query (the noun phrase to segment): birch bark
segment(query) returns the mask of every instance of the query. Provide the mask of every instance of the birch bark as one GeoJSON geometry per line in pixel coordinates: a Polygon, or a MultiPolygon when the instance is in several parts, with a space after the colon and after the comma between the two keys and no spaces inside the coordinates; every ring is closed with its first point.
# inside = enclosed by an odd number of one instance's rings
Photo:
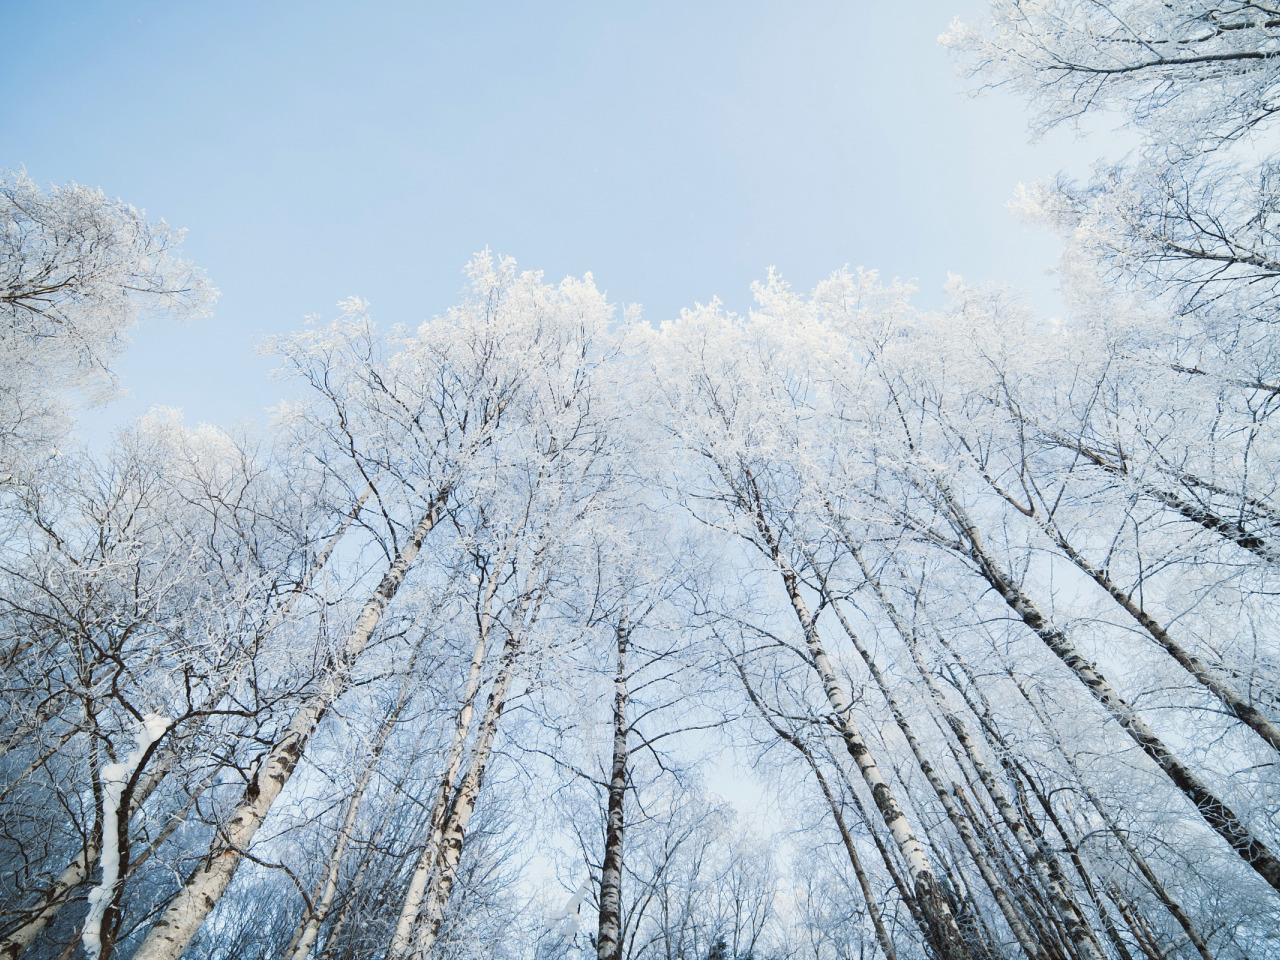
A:
{"type": "Polygon", "coordinates": [[[873,756],[852,715],[852,705],[839,682],[799,588],[799,580],[774,543],[774,560],[778,565],[794,612],[801,625],[813,665],[820,678],[829,703],[834,711],[845,746],[867,784],[877,808],[903,856],[913,883],[915,898],[928,922],[927,937],[943,960],[968,958],[969,954],[955,919],[947,903],[925,850],[873,756]]]}
{"type": "MultiPolygon", "coordinates": [[[[363,888],[364,882],[374,858],[374,853],[383,839],[391,821],[387,819],[383,819],[368,842],[365,854],[360,860],[356,871],[349,884],[350,894],[344,899],[341,907],[331,923],[327,932],[324,945],[319,954],[321,960],[331,960],[337,953],[342,943],[342,935],[354,909],[358,894],[363,888]]],[[[399,794],[403,790],[405,779],[403,775],[395,786],[395,793],[399,794]]]]}
{"type": "Polygon", "coordinates": [[[759,714],[778,738],[794,747],[802,756],[815,776],[835,822],[861,891],[875,932],[877,942],[887,960],[897,960],[896,951],[885,927],[870,880],[863,866],[842,813],[824,774],[809,750],[799,737],[788,732],[779,725],[770,713],[748,680],[744,669],[735,660],[735,665],[749,698],[759,714]]]}
{"type": "MultiPolygon", "coordinates": [[[[69,900],[69,895],[87,879],[91,866],[99,858],[101,845],[96,830],[82,850],[50,884],[28,913],[30,920],[0,939],[0,960],[14,960],[23,953],[69,900]]],[[[284,622],[298,599],[309,589],[315,578],[325,567],[338,543],[355,521],[373,489],[371,484],[364,490],[335,533],[330,536],[302,578],[286,596],[265,625],[255,632],[254,644],[268,636],[284,622]]],[[[127,812],[141,807],[160,784],[181,756],[181,743],[189,738],[169,732],[165,748],[148,765],[147,773],[131,792],[127,812]]],[[[214,708],[247,665],[243,664],[221,681],[196,713],[203,713],[214,708]]]]}
{"type": "Polygon", "coordinates": [[[335,700],[345,691],[352,666],[370,639],[382,615],[403,582],[424,541],[437,522],[451,492],[447,486],[436,493],[364,607],[333,670],[320,691],[304,702],[283,734],[263,758],[226,826],[218,833],[207,855],[183,883],[134,954],[133,960],[179,960],[230,883],[252,839],[294,771],[314,730],[335,700]]]}
{"type": "Polygon", "coordinates": [[[624,624],[616,628],[616,668],[613,710],[613,744],[607,803],[604,857],[602,862],[597,933],[597,960],[622,960],[622,879],[625,823],[624,809],[629,777],[628,764],[628,732],[627,714],[628,692],[626,665],[629,630],[624,624]]]}
{"type": "Polygon", "coordinates": [[[325,872],[312,899],[313,907],[306,909],[284,953],[287,960],[306,960],[316,941],[320,929],[332,908],[338,888],[339,873],[348,847],[354,834],[355,824],[364,794],[371,780],[379,759],[408,702],[419,647],[410,660],[395,703],[376,734],[359,779],[346,803],[334,847],[330,854],[325,872]]]}
{"type": "MultiPolygon", "coordinates": [[[[1018,908],[1009,895],[1007,885],[998,878],[978,840],[969,817],[957,806],[951,790],[939,775],[932,761],[926,757],[920,742],[878,666],[849,624],[838,604],[833,604],[838,620],[860,657],[867,666],[899,729],[906,740],[917,765],[940,801],[948,818],[955,827],[967,852],[990,890],[1024,952],[1033,960],[1045,960],[1044,948],[1025,923],[1018,908]]],[[[824,592],[830,595],[823,578],[822,585],[824,592]]],[[[1103,960],[1100,956],[1089,960],[1103,960]]]]}
{"type": "Polygon", "coordinates": [[[944,503],[965,540],[965,552],[991,587],[1062,663],[1066,666],[1144,752],[1192,803],[1205,821],[1251,867],[1276,890],[1280,892],[1280,862],[1267,846],[1251,832],[1235,812],[1180,760],[1114,689],[1098,669],[1077,651],[1065,634],[1050,623],[1027,595],[1021,591],[987,551],[974,523],[958,502],[942,484],[938,488],[944,503]]]}
{"type": "MultiPolygon", "coordinates": [[[[1122,960],[1132,960],[1125,941],[1121,938],[1105,902],[1084,863],[1077,845],[1033,775],[1015,755],[1010,745],[994,722],[989,701],[983,693],[971,668],[956,652],[943,637],[938,640],[951,656],[953,665],[963,674],[968,683],[968,690],[958,684],[953,684],[972,714],[976,718],[990,748],[998,754],[1017,798],[1017,806],[1039,843],[1048,846],[1042,830],[1037,829],[1026,794],[1029,790],[1058,836],[1062,851],[1068,855],[1077,876],[1092,901],[1108,939],[1122,960]]],[[[1021,691],[1021,684],[1012,673],[1005,672],[1021,691]]]]}
{"type": "Polygon", "coordinates": [[[496,733],[516,664],[522,651],[526,633],[526,629],[517,629],[507,636],[498,672],[490,691],[467,772],[459,784],[451,801],[440,842],[435,871],[425,896],[414,945],[414,957],[423,960],[431,955],[440,932],[460,861],[467,828],[482,786],[496,733]]]}
{"type": "Polygon", "coordinates": [[[481,600],[476,643],[468,670],[462,699],[428,825],[427,837],[410,880],[387,953],[388,960],[403,960],[411,955],[413,948],[413,928],[421,911],[427,889],[434,876],[453,791],[463,762],[477,697],[483,676],[484,662],[493,621],[493,600],[515,540],[513,536],[504,548],[486,580],[481,600]]]}
{"type": "Polygon", "coordinates": [[[1040,525],[1072,562],[1104,590],[1192,677],[1221,702],[1228,712],[1237,718],[1275,750],[1280,752],[1280,729],[1217,677],[1212,669],[1178,642],[1125,591],[1115,584],[1105,572],[1085,559],[1072,545],[1053,522],[1041,520],[1040,525]]]}
{"type": "MultiPolygon", "coordinates": [[[[1119,842],[1161,903],[1175,919],[1202,960],[1216,960],[1203,936],[1184,909],[1170,893],[1151,868],[1126,831],[1118,823],[1083,777],[1076,760],[1055,738],[1054,742],[1060,754],[1075,776],[1076,784],[1109,831],[1119,842]]],[[[1010,676],[1023,699],[1030,707],[1046,730],[1052,730],[1048,718],[1023,685],[1016,677],[1010,676]]]]}
{"type": "Polygon", "coordinates": [[[1109,475],[1125,479],[1134,484],[1138,491],[1180,515],[1187,520],[1270,563],[1280,563],[1280,554],[1273,545],[1256,532],[1248,529],[1239,521],[1222,516],[1209,508],[1137,478],[1122,458],[1113,458],[1079,440],[1049,432],[1044,435],[1049,440],[1080,455],[1087,461],[1109,475]]]}
{"type": "MultiPolygon", "coordinates": [[[[1105,955],[1080,907],[1068,890],[1065,879],[1054,861],[1046,855],[1016,811],[974,742],[963,719],[951,710],[922,660],[916,635],[910,629],[876,577],[866,563],[856,542],[849,538],[841,523],[842,540],[908,651],[919,676],[996,807],[1001,817],[1048,894],[1054,909],[1066,927],[1070,939],[1082,956],[1091,960],[1105,960],[1105,955]]],[[[870,653],[854,633],[838,602],[833,602],[833,607],[841,624],[887,700],[914,751],[915,738],[906,727],[907,721],[896,704],[886,681],[870,653]]],[[[822,582],[824,592],[831,594],[823,577],[822,582]]]]}
{"type": "Polygon", "coordinates": [[[768,522],[765,502],[753,473],[745,464],[741,465],[744,481],[739,481],[725,465],[713,457],[713,461],[741,509],[750,517],[762,548],[778,571],[793,611],[801,628],[811,663],[821,682],[847,751],[857,766],[871,794],[878,811],[903,857],[912,882],[915,900],[926,923],[923,933],[940,960],[970,960],[971,955],[923,845],[899,803],[852,715],[852,702],[840,683],[800,589],[799,576],[784,556],[778,535],[768,522]]]}
{"type": "Polygon", "coordinates": [[[1091,562],[1079,552],[1049,512],[1040,512],[1033,503],[1025,505],[1019,503],[978,464],[985,481],[1000,497],[1033,522],[1064,554],[1077,568],[1096,583],[1176,661],[1195,680],[1222,703],[1229,713],[1246,725],[1272,748],[1280,752],[1280,729],[1220,678],[1212,668],[1180,643],[1126,591],[1113,581],[1106,571],[1091,562]]]}

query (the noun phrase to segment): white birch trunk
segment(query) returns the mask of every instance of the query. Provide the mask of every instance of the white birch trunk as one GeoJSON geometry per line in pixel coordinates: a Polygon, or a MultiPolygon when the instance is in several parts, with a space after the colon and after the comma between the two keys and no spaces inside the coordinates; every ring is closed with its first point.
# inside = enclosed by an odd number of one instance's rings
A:
{"type": "Polygon", "coordinates": [[[229,885],[257,831],[290,778],[314,730],[335,700],[345,691],[351,667],[369,641],[385,609],[396,594],[425,539],[437,521],[450,492],[446,487],[434,497],[362,610],[337,662],[320,690],[303,703],[281,737],[260,762],[237,808],[216,838],[205,858],[187,878],[134,954],[133,960],[178,960],[229,885]]]}
{"type": "Polygon", "coordinates": [[[1280,752],[1280,729],[1227,685],[1202,661],[1179,643],[1126,592],[1113,582],[1107,574],[1080,555],[1053,522],[1040,522],[1040,526],[1054,541],[1074,564],[1104,590],[1191,676],[1222,703],[1225,708],[1276,751],[1280,752]]]}
{"type": "MultiPolygon", "coordinates": [[[[961,839],[962,843],[992,894],[1022,949],[1031,960],[1047,960],[1043,946],[1027,925],[1003,882],[997,876],[973,829],[970,817],[957,806],[951,788],[942,780],[932,762],[925,756],[919,740],[871,655],[851,628],[838,605],[833,605],[843,629],[868,667],[912,753],[917,765],[934,791],[961,839]]],[[[1088,960],[1105,960],[1099,956],[1088,960]]]]}
{"type": "Polygon", "coordinates": [[[801,625],[813,664],[822,682],[828,701],[833,709],[848,752],[855,762],[890,833],[903,856],[913,883],[916,900],[929,923],[928,935],[940,957],[949,960],[969,957],[957,923],[943,894],[926,852],[873,756],[852,715],[851,703],[839,682],[799,588],[798,577],[785,561],[775,544],[774,555],[795,613],[801,625]]]}
{"type": "Polygon", "coordinates": [[[746,488],[735,479],[731,471],[716,463],[740,506],[751,519],[772,561],[778,570],[794,612],[800,624],[811,659],[836,718],[847,751],[857,766],[870,792],[877,809],[905,862],[913,885],[916,902],[927,923],[923,933],[940,960],[969,960],[970,954],[926,852],[881,770],[852,715],[851,701],[840,684],[799,586],[799,577],[783,556],[779,539],[767,522],[764,500],[749,469],[744,468],[747,482],[746,488]]]}
{"type": "Polygon", "coordinates": [[[1276,751],[1280,752],[1280,729],[1220,678],[1212,668],[1180,643],[1126,591],[1113,581],[1105,570],[1092,563],[1080,553],[1053,519],[1034,509],[1034,505],[1023,506],[979,465],[979,469],[989,486],[1014,508],[1027,517],[1059,547],[1070,561],[1101,588],[1136,622],[1195,680],[1222,703],[1225,708],[1276,751]]]}
{"type": "MultiPolygon", "coordinates": [[[[353,894],[345,899],[341,909],[334,917],[327,934],[325,944],[320,953],[322,960],[332,957],[339,947],[341,935],[351,914],[356,898],[354,894],[361,890],[370,865],[374,859],[373,852],[381,842],[391,821],[385,818],[380,823],[368,843],[369,848],[351,880],[349,888],[353,894]]],[[[397,783],[396,794],[403,788],[403,778],[397,783]]]]}
{"type": "Polygon", "coordinates": [[[484,661],[493,620],[492,607],[494,597],[508,557],[514,543],[514,536],[504,549],[486,581],[477,633],[477,640],[469,667],[462,700],[428,826],[427,837],[410,880],[387,953],[387,960],[403,960],[411,955],[413,948],[413,927],[422,909],[423,900],[434,875],[449,805],[464,757],[476,700],[483,676],[484,661]]]}
{"type": "MultiPolygon", "coordinates": [[[[922,660],[916,637],[904,621],[877,578],[865,563],[860,550],[841,525],[842,539],[906,647],[918,673],[943,717],[997,808],[1003,820],[1044,887],[1074,946],[1086,960],[1107,960],[1082,910],[1069,892],[1060,870],[1046,855],[1016,811],[974,742],[963,720],[952,710],[922,660]]],[[[888,687],[877,666],[851,629],[837,603],[833,603],[839,620],[897,715],[888,687]]],[[[823,589],[829,594],[824,578],[823,589]]]]}
{"type": "Polygon", "coordinates": [[[971,519],[940,481],[937,489],[966,541],[965,552],[981,574],[1006,603],[1076,677],[1130,737],[1192,803],[1209,826],[1274,889],[1280,892],[1280,862],[1267,846],[1253,834],[1239,817],[1189,768],[1181,761],[1115,690],[1097,668],[1076,650],[1067,636],[1048,621],[1032,601],[986,551],[981,537],[971,519]]]}
{"type": "Polygon", "coordinates": [[[435,870],[425,896],[422,911],[417,922],[417,932],[413,952],[414,960],[424,960],[430,956],[440,932],[461,856],[467,828],[482,786],[494,739],[516,663],[523,648],[525,630],[521,629],[509,636],[504,648],[499,671],[493,682],[466,775],[458,785],[449,807],[437,854],[435,870]]]}
{"type": "MultiPolygon", "coordinates": [[[[796,736],[783,729],[773,718],[748,680],[744,669],[735,660],[735,665],[749,698],[759,714],[780,739],[794,747],[803,757],[816,778],[835,822],[861,891],[876,935],[877,942],[885,956],[885,960],[897,960],[896,952],[886,928],[873,890],[839,806],[825,776],[807,746],[796,736]]],[[[612,960],[601,955],[597,960],[612,960]]]]}
{"type": "Polygon", "coordinates": [[[613,750],[606,810],[605,844],[601,875],[597,932],[597,960],[622,960],[622,881],[625,827],[625,797],[628,784],[628,727],[626,714],[628,701],[626,663],[629,629],[621,624],[616,631],[617,647],[613,712],[613,750]]]}
{"type": "Polygon", "coordinates": [[[1245,528],[1240,521],[1218,515],[1207,508],[1185,499],[1174,493],[1137,478],[1123,460],[1116,459],[1075,439],[1049,433],[1046,438],[1080,455],[1095,466],[1110,475],[1123,478],[1133,483],[1137,490],[1206,530],[1271,563],[1280,563],[1280,555],[1273,546],[1258,534],[1245,528]]]}
{"type": "Polygon", "coordinates": [[[359,780],[348,799],[338,831],[337,840],[330,855],[325,873],[312,899],[313,907],[305,911],[293,936],[284,953],[287,960],[306,960],[317,939],[319,930],[330,912],[337,893],[340,869],[355,828],[355,823],[364,794],[371,780],[382,752],[395,727],[408,700],[418,651],[416,649],[408,666],[395,704],[378,730],[359,780]]]}
{"type": "MultiPolygon", "coordinates": [[[[89,841],[81,851],[50,884],[37,902],[30,909],[30,920],[0,940],[0,960],[14,960],[23,953],[70,899],[69,895],[87,879],[90,869],[100,856],[100,841],[95,837],[89,841]]],[[[315,577],[323,570],[339,541],[354,522],[373,489],[371,484],[365,489],[334,534],[330,536],[302,579],[286,597],[265,626],[256,633],[258,638],[266,637],[284,622],[299,597],[309,588],[315,577]]],[[[140,808],[159,785],[180,757],[180,745],[172,743],[175,738],[171,732],[168,747],[150,763],[146,775],[133,791],[130,808],[140,808]]],[[[205,702],[204,710],[212,709],[230,687],[245,666],[241,666],[229,676],[224,678],[205,702]]]]}
{"type": "Polygon", "coordinates": [[[96,838],[89,841],[79,853],[46,888],[28,921],[0,941],[0,957],[4,960],[16,960],[36,938],[69,899],[71,893],[84,882],[88,874],[89,864],[96,861],[100,852],[100,845],[96,838]]]}
{"type": "MultiPolygon", "coordinates": [[[[1206,942],[1188,915],[1155,874],[1130,837],[1129,833],[1120,826],[1082,776],[1075,758],[1054,738],[1060,754],[1075,776],[1076,784],[1111,833],[1123,847],[1158,899],[1175,919],[1202,960],[1215,960],[1206,942]]],[[[1033,700],[1020,682],[1013,678],[1016,686],[1025,701],[1032,709],[1046,730],[1052,729],[1049,719],[1038,704],[1033,700]]]]}

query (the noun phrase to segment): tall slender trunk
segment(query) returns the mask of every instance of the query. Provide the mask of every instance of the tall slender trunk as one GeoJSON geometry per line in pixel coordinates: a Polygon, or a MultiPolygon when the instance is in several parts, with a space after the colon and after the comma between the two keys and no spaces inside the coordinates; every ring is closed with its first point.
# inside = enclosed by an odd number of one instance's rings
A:
{"type": "Polygon", "coordinates": [[[834,769],[846,789],[841,793],[853,808],[859,820],[865,827],[875,846],[892,884],[893,889],[897,890],[918,930],[924,931],[927,926],[927,921],[915,900],[912,886],[902,874],[894,858],[892,849],[884,842],[877,827],[877,821],[883,829],[883,823],[870,815],[859,798],[853,785],[840,767],[836,765],[834,769]]]}
{"type": "Polygon", "coordinates": [[[293,772],[318,724],[338,697],[347,689],[351,669],[371,638],[384,611],[401,586],[424,541],[437,522],[451,491],[445,486],[433,497],[361,612],[341,654],[319,691],[305,700],[282,735],[260,761],[228,823],[219,831],[205,857],[186,879],[134,954],[133,960],[178,960],[231,882],[253,838],[293,772]]]}
{"type": "Polygon", "coordinates": [[[88,874],[89,864],[96,861],[100,851],[100,842],[96,836],[87,841],[75,858],[46,886],[39,901],[30,909],[30,919],[0,941],[0,956],[7,960],[14,960],[29,946],[53,918],[61,907],[70,900],[70,896],[84,881],[88,874]]]}
{"type": "Polygon", "coordinates": [[[773,559],[778,567],[794,612],[801,626],[813,666],[821,681],[846,748],[866,783],[879,812],[903,856],[912,880],[915,898],[927,922],[926,936],[941,960],[968,960],[970,955],[928,856],[853,718],[851,701],[841,685],[799,588],[799,577],[782,556],[776,540],[771,540],[773,559]]]}
{"type": "Polygon", "coordinates": [[[1186,499],[1175,493],[1135,477],[1126,463],[1080,441],[1050,433],[1046,435],[1048,439],[1078,454],[1087,461],[1108,474],[1131,481],[1139,492],[1179,514],[1187,520],[1270,563],[1280,562],[1280,554],[1272,544],[1255,532],[1249,530],[1239,521],[1225,517],[1202,505],[1186,499]]]}
{"type": "MultiPolygon", "coordinates": [[[[1075,776],[1076,784],[1109,831],[1120,844],[1146,881],[1157,898],[1183,930],[1196,951],[1203,960],[1216,960],[1205,940],[1186,912],[1155,874],[1130,837],[1128,832],[1119,826],[1115,819],[1085,780],[1075,759],[1055,738],[1054,742],[1060,754],[1075,776]]],[[[1046,730],[1052,729],[1048,718],[1040,706],[1016,677],[1010,674],[1010,678],[1024,700],[1030,707],[1046,730]]]]}
{"type": "MultiPolygon", "coordinates": [[[[39,899],[27,912],[30,919],[0,940],[0,960],[16,960],[70,899],[70,894],[87,880],[91,866],[100,857],[100,831],[96,830],[82,849],[48,886],[39,899]]],[[[371,484],[359,497],[338,528],[328,539],[301,579],[285,597],[264,626],[255,632],[255,640],[268,636],[285,620],[299,597],[305,593],[315,578],[325,567],[339,541],[355,521],[373,489],[371,484]]],[[[166,747],[150,760],[145,775],[132,789],[129,805],[122,807],[122,815],[127,816],[143,805],[180,758],[182,745],[189,737],[178,736],[171,730],[168,734],[166,747]]],[[[222,680],[206,700],[201,713],[213,708],[234,681],[236,671],[222,680]]]]}
{"type": "MultiPolygon", "coordinates": [[[[858,546],[840,524],[842,540],[909,653],[917,672],[946,723],[1026,859],[1031,865],[1076,949],[1088,960],[1105,960],[1105,954],[1083,912],[1073,896],[1055,859],[1042,848],[1014,808],[973,739],[964,720],[951,709],[923,661],[915,633],[907,624],[875,575],[866,563],[858,546]]],[[[843,627],[897,716],[897,710],[887,683],[871,655],[849,625],[838,602],[832,598],[832,605],[843,627]]],[[[830,594],[824,577],[822,581],[824,592],[830,594]]],[[[905,727],[903,733],[912,741],[905,727]]]]}
{"type": "Polygon", "coordinates": [[[1192,677],[1222,703],[1228,712],[1248,727],[1276,751],[1280,751],[1280,729],[1220,679],[1211,668],[1179,643],[1125,591],[1112,581],[1106,573],[1079,554],[1053,521],[1041,521],[1039,525],[1074,564],[1104,590],[1192,677]]]}
{"type": "Polygon", "coordinates": [[[1137,908],[1114,881],[1108,881],[1108,893],[1132,933],[1134,938],[1147,960],[1166,960],[1165,954],[1160,948],[1145,920],[1137,908]]]}
{"type": "MultiPolygon", "coordinates": [[[[954,826],[969,857],[980,873],[1024,952],[1033,960],[1045,960],[1042,946],[1026,925],[1005,884],[997,876],[975,832],[969,817],[957,805],[951,789],[939,774],[933,763],[927,756],[914,730],[870,652],[852,628],[837,602],[832,606],[846,635],[867,667],[897,726],[906,740],[917,765],[941,803],[948,818],[954,826]]],[[[830,595],[824,578],[821,582],[824,593],[830,595]]],[[[1100,955],[1089,960],[1104,960],[1100,955]]]]}
{"type": "Polygon", "coordinates": [[[1051,539],[1071,562],[1097,584],[1175,660],[1182,668],[1226,707],[1227,711],[1246,725],[1275,750],[1280,751],[1280,729],[1221,679],[1211,667],[1184,647],[1126,591],[1113,581],[1105,570],[1092,563],[1079,552],[1052,517],[1035,509],[1035,504],[1022,505],[991,476],[979,466],[980,472],[990,487],[1019,512],[1031,519],[1042,532],[1051,539]]]}
{"type": "Polygon", "coordinates": [[[363,798],[377,766],[378,761],[408,702],[416,663],[422,645],[418,645],[410,659],[396,701],[377,731],[359,780],[348,797],[338,829],[337,838],[330,854],[325,872],[318,884],[310,906],[305,909],[294,934],[284,952],[285,960],[306,960],[316,941],[320,928],[330,913],[337,893],[340,870],[355,829],[355,824],[363,798]]]}
{"type": "MultiPolygon", "coordinates": [[[[861,891],[879,944],[886,960],[897,960],[897,955],[884,923],[870,880],[862,864],[844,817],[825,776],[808,748],[799,737],[786,731],[776,722],[750,683],[742,666],[735,660],[735,666],[749,698],[761,716],[779,739],[791,745],[800,753],[815,776],[835,822],[861,891]]],[[[601,956],[600,960],[613,960],[601,956]]]]}
{"type": "Polygon", "coordinates": [[[1081,782],[1082,788],[1091,805],[1103,820],[1110,832],[1121,844],[1158,899],[1183,930],[1196,951],[1203,960],[1215,960],[1206,942],[1182,907],[1172,896],[1151,869],[1126,832],[1120,829],[1113,818],[1109,815],[1094,792],[1081,782]]]}
{"type": "Polygon", "coordinates": [[[899,803],[853,717],[851,700],[843,690],[800,589],[799,577],[783,555],[779,537],[767,520],[766,502],[750,469],[741,463],[745,484],[723,462],[715,461],[722,477],[732,491],[738,506],[752,522],[759,538],[755,543],[764,550],[778,571],[803,634],[811,663],[821,682],[846,748],[868,788],[878,811],[906,863],[917,905],[926,922],[921,931],[939,960],[971,960],[971,956],[925,848],[899,803]]]}
{"type": "MultiPolygon", "coordinates": [[[[1020,921],[1027,929],[1040,954],[1047,960],[1067,960],[1067,946],[1056,923],[1057,918],[1034,882],[1035,874],[1026,870],[1026,864],[1008,838],[993,827],[996,818],[982,805],[980,796],[975,790],[972,799],[962,783],[952,782],[951,795],[981,843],[992,872],[997,875],[995,881],[1001,884],[1018,904],[1020,921]]],[[[964,770],[958,754],[954,754],[958,765],[964,770]]]]}
{"type": "MultiPolygon", "coordinates": [[[[333,957],[357,899],[356,894],[362,890],[364,879],[374,859],[374,854],[392,821],[384,817],[379,823],[368,843],[365,856],[360,859],[359,864],[348,886],[351,893],[345,897],[339,910],[334,916],[327,931],[324,945],[320,953],[321,960],[329,960],[333,957]]],[[[396,785],[393,794],[397,794],[402,790],[408,768],[396,785]]]]}
{"type": "Polygon", "coordinates": [[[1114,689],[1098,669],[1076,650],[1065,633],[1052,625],[1031,600],[986,550],[981,537],[971,519],[951,493],[939,482],[937,487],[947,508],[964,538],[963,550],[987,582],[1060,661],[1066,666],[1144,752],[1194,805],[1206,823],[1273,888],[1280,892],[1280,860],[1202,780],[1182,762],[1114,689]]]}
{"type": "Polygon", "coordinates": [[[387,952],[387,960],[405,960],[413,950],[413,928],[421,911],[426,891],[434,875],[451,799],[464,758],[476,700],[483,677],[484,662],[494,618],[492,609],[494,597],[515,541],[513,536],[504,547],[486,579],[480,602],[480,608],[477,620],[477,638],[464,687],[462,701],[455,720],[453,733],[428,824],[426,838],[408,885],[387,952]]]}
{"type": "Polygon", "coordinates": [[[527,626],[522,624],[510,633],[504,647],[498,673],[493,682],[466,774],[458,785],[450,804],[436,860],[436,867],[425,897],[414,946],[414,956],[422,960],[430,956],[441,929],[461,858],[467,828],[482,786],[499,722],[517,661],[522,652],[527,626]]]}
{"type": "Polygon", "coordinates": [[[621,623],[616,629],[616,667],[613,709],[613,744],[606,814],[604,856],[602,861],[597,932],[597,960],[622,960],[622,879],[625,824],[624,810],[629,778],[628,761],[628,740],[629,728],[627,719],[628,685],[626,662],[630,628],[621,623]]]}
{"type": "MultiPolygon", "coordinates": [[[[992,720],[990,705],[969,666],[940,636],[939,641],[951,656],[954,667],[965,675],[969,690],[957,683],[953,684],[978,723],[988,743],[997,754],[1013,788],[1024,819],[1040,843],[1045,844],[1043,833],[1038,827],[1026,796],[1026,788],[1031,791],[1041,809],[1058,834],[1062,849],[1068,856],[1076,874],[1094,906],[1105,933],[1121,960],[1133,960],[1127,945],[1120,935],[1103,898],[1086,868],[1077,846],[1056,813],[1049,799],[1023,764],[1015,758],[1013,751],[992,720]]],[[[1014,684],[1019,682],[1009,673],[1014,684]]],[[[1048,719],[1039,714],[1045,724],[1048,719]]]]}

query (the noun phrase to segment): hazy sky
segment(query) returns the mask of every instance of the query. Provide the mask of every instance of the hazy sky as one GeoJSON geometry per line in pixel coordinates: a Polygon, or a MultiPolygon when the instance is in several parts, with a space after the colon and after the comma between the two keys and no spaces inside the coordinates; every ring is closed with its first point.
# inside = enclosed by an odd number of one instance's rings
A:
{"type": "Polygon", "coordinates": [[[1031,288],[1033,304],[1051,311],[1056,240],[1005,209],[1017,182],[1085,168],[1094,147],[1063,132],[1029,146],[1022,103],[1001,95],[969,100],[937,36],[954,16],[980,17],[981,2],[729,2],[245,3],[9,0],[0,6],[0,34],[9,39],[0,66],[0,167],[24,166],[35,181],[91,184],[190,231],[184,249],[223,292],[213,317],[188,326],[156,325],[141,329],[120,368],[132,396],[88,422],[98,429],[156,404],[184,407],[190,422],[257,418],[288,389],[266,378],[273,362],[253,351],[264,334],[295,329],[307,314],[331,315],[337,300],[359,294],[382,324],[416,323],[448,308],[461,287],[463,263],[485,245],[553,278],[590,271],[614,302],[640,303],[653,323],[712,295],[745,310],[749,284],[773,264],[802,289],[845,263],[919,281],[921,303],[935,306],[947,271],[1031,288]]]}

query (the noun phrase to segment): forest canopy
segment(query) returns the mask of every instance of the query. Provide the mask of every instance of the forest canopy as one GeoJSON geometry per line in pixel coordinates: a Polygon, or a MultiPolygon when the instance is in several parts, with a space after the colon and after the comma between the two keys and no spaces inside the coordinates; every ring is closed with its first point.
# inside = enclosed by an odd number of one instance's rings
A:
{"type": "Polygon", "coordinates": [[[1063,317],[1037,316],[1013,288],[950,283],[942,309],[918,308],[910,285],[845,267],[804,293],[770,271],[744,314],[713,300],[652,324],[608,301],[589,275],[555,282],[487,250],[471,259],[458,303],[418,327],[379,327],[362,299],[265,343],[289,392],[264,430],[193,426],[158,408],[98,446],[76,440],[76,415],[110,398],[129,333],[139,322],[210,314],[217,291],[179,252],[183,234],[90,187],[41,187],[23,171],[0,178],[0,958],[383,960],[494,958],[633,960],[1257,960],[1280,956],[1280,421],[1280,159],[1273,150],[1280,99],[1280,8],[1251,2],[992,0],[984,22],[954,23],[942,39],[975,87],[1002,86],[1026,98],[1032,131],[1117,116],[1137,144],[1127,156],[1020,191],[1022,210],[1062,238],[1063,317]],[[728,767],[760,794],[768,816],[753,818],[711,783],[728,767]]]}

